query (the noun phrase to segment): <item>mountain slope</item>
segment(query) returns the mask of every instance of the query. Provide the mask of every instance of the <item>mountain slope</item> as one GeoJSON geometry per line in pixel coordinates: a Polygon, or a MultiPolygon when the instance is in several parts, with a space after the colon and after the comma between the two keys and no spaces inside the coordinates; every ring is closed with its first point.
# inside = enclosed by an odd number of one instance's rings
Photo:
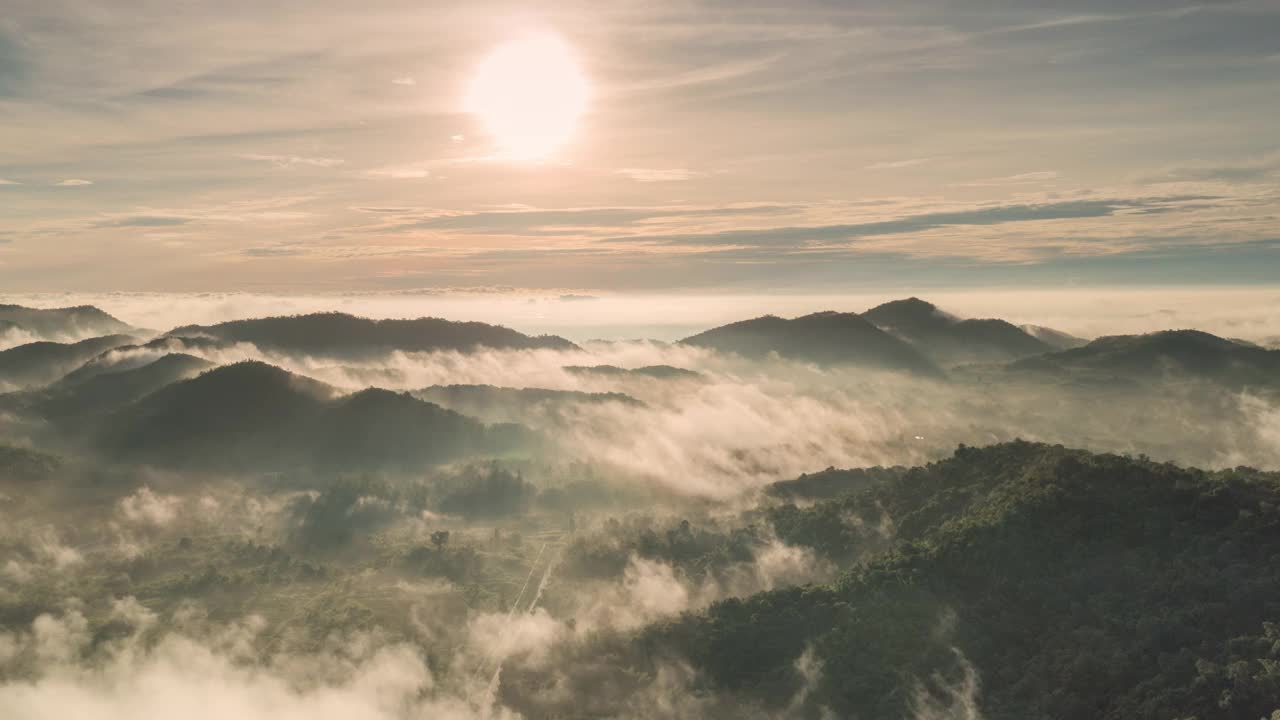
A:
{"type": "Polygon", "coordinates": [[[849,364],[929,374],[939,372],[934,364],[907,343],[881,330],[857,314],[826,311],[791,319],[774,316],[765,316],[718,327],[684,339],[683,343],[758,359],[774,353],[786,358],[829,365],[849,364]]]}
{"type": "Polygon", "coordinates": [[[715,604],[706,612],[652,628],[639,642],[647,658],[673,652],[690,660],[713,687],[779,704],[801,699],[809,716],[908,718],[931,706],[943,717],[1147,720],[1194,717],[1257,720],[1280,706],[1280,609],[1280,527],[1280,474],[1242,469],[1212,472],[1018,441],[982,449],[961,447],[951,459],[909,471],[804,510],[787,504],[770,513],[772,523],[783,541],[812,547],[830,557],[865,559],[832,586],[793,588],[715,604]],[[795,669],[805,652],[823,670],[816,682],[795,669]]]}
{"type": "Polygon", "coordinates": [[[1105,375],[1133,379],[1157,379],[1167,376],[1204,379],[1235,386],[1252,385],[1273,385],[1280,382],[1280,351],[1243,344],[1196,330],[1173,330],[1140,335],[1110,336],[1099,338],[1081,347],[1016,362],[1009,366],[1014,371],[1046,373],[1058,375],[1071,374],[1105,375]]]}
{"type": "Polygon", "coordinates": [[[610,403],[631,407],[642,406],[641,402],[626,394],[613,392],[599,393],[538,388],[514,388],[485,385],[437,385],[414,391],[413,396],[486,421],[509,422],[522,422],[532,419],[560,416],[577,406],[610,403]]]}
{"type": "Polygon", "coordinates": [[[136,462],[211,470],[267,471],[306,466],[330,470],[353,469],[409,468],[517,448],[530,440],[519,427],[489,426],[406,394],[372,389],[344,397],[329,386],[264,363],[249,361],[216,368],[195,378],[167,386],[111,417],[98,440],[100,448],[112,456],[136,462]]]}
{"type": "Polygon", "coordinates": [[[705,377],[699,372],[669,365],[655,365],[632,368],[624,368],[613,365],[596,365],[592,366],[563,366],[564,371],[577,375],[609,377],[646,377],[667,380],[694,380],[701,379],[705,377]]]}
{"type": "Polygon", "coordinates": [[[888,302],[865,312],[863,316],[878,327],[908,341],[941,364],[1007,361],[1040,354],[1054,350],[1053,346],[1011,323],[997,319],[960,319],[942,311],[931,303],[913,297],[908,299],[888,302]]]}
{"type": "Polygon", "coordinates": [[[0,305],[0,323],[11,323],[39,337],[59,340],[79,338],[91,335],[102,335],[125,334],[132,332],[134,328],[94,306],[81,306],[49,309],[31,308],[18,305],[0,305]]]}
{"type": "Polygon", "coordinates": [[[136,342],[135,338],[125,335],[111,335],[92,338],[73,343],[62,343],[47,341],[40,341],[14,347],[0,352],[0,385],[27,387],[45,385],[57,380],[94,357],[112,348],[136,342]]]}
{"type": "Polygon", "coordinates": [[[184,326],[168,332],[172,336],[207,336],[231,342],[249,342],[265,350],[337,358],[365,357],[397,350],[409,352],[454,350],[469,351],[481,348],[504,349],[571,349],[576,346],[566,340],[553,336],[528,336],[508,328],[476,322],[457,322],[436,318],[374,320],[334,312],[234,321],[208,326],[184,326]]]}
{"type": "Polygon", "coordinates": [[[41,390],[19,394],[23,411],[51,422],[83,424],[92,417],[118,409],[173,383],[192,377],[211,367],[212,363],[189,355],[168,354],[141,366],[74,378],[70,375],[41,390]]]}
{"type": "Polygon", "coordinates": [[[1067,350],[1088,344],[1088,340],[1055,329],[1037,325],[1021,325],[1022,330],[1049,346],[1054,350],[1067,350]]]}

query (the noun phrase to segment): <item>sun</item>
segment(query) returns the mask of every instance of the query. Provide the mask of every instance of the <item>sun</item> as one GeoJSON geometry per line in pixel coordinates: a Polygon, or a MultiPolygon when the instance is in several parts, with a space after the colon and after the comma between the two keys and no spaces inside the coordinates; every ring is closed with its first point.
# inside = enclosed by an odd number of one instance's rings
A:
{"type": "Polygon", "coordinates": [[[466,110],[478,116],[486,130],[510,158],[523,160],[539,160],[552,155],[571,140],[586,109],[589,97],[589,83],[570,46],[555,34],[541,33],[523,37],[496,48],[481,63],[472,79],[466,99],[466,110]]]}

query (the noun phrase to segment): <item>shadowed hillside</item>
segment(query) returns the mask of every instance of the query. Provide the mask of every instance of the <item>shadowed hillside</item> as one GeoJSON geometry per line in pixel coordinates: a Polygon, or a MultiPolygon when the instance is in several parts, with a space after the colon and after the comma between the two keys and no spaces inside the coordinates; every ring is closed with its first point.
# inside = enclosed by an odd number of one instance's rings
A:
{"type": "Polygon", "coordinates": [[[745,694],[777,707],[799,696],[817,715],[824,706],[839,717],[911,717],[921,706],[950,709],[939,717],[985,717],[994,720],[1101,718],[1132,720],[1197,717],[1257,720],[1280,706],[1280,566],[1269,559],[1280,555],[1280,475],[1245,469],[1209,472],[1123,457],[1020,442],[979,449],[961,447],[952,458],[906,472],[804,510],[787,504],[769,513],[780,537],[836,559],[871,558],[832,585],[795,588],[717,603],[707,612],[649,630],[643,643],[647,655],[675,651],[692,660],[717,688],[745,694]],[[807,649],[822,667],[821,677],[802,696],[797,662],[807,649]]]}
{"type": "Polygon", "coordinates": [[[16,393],[0,398],[4,406],[53,423],[66,423],[81,427],[93,417],[114,411],[166,386],[194,376],[212,366],[210,362],[192,356],[180,354],[168,354],[140,366],[73,378],[74,373],[41,390],[16,393]]]}
{"type": "Polygon", "coordinates": [[[412,393],[415,397],[488,421],[513,422],[536,416],[557,416],[583,404],[597,405],[605,403],[616,403],[626,407],[636,407],[642,405],[640,401],[623,393],[609,392],[597,393],[537,388],[511,388],[486,385],[448,385],[427,387],[412,393]]]}
{"type": "Polygon", "coordinates": [[[566,366],[562,368],[567,372],[578,375],[609,377],[648,377],[658,379],[701,379],[705,377],[699,372],[667,365],[657,365],[634,368],[624,368],[612,365],[596,365],[592,366],[566,366]]]}
{"type": "Polygon", "coordinates": [[[1089,340],[1066,333],[1055,329],[1037,325],[1021,325],[1022,330],[1049,346],[1054,350],[1067,350],[1088,344],[1089,340]]]}
{"type": "Polygon", "coordinates": [[[571,349],[577,346],[556,336],[528,336],[508,328],[476,322],[457,322],[435,318],[373,320],[336,312],[234,321],[210,326],[183,326],[170,331],[169,336],[207,336],[226,341],[252,343],[262,349],[287,353],[338,358],[354,358],[383,354],[392,351],[418,352],[431,351],[469,351],[481,348],[504,349],[571,349]]]}
{"type": "Polygon", "coordinates": [[[931,374],[939,372],[936,365],[909,344],[885,332],[857,314],[827,311],[790,319],[768,315],[715,328],[682,340],[686,344],[737,354],[749,358],[761,358],[773,353],[785,358],[827,365],[858,365],[894,370],[931,374]]]}
{"type": "Polygon", "coordinates": [[[1019,361],[1009,367],[1015,371],[1121,377],[1144,380],[1155,380],[1165,375],[1211,380],[1233,386],[1254,385],[1274,385],[1280,382],[1280,350],[1271,350],[1226,339],[1204,332],[1192,330],[1172,330],[1140,335],[1107,336],[1093,341],[1082,347],[1019,361]]]}
{"type": "Polygon", "coordinates": [[[78,338],[91,335],[111,335],[131,333],[135,329],[98,308],[89,305],[63,308],[42,309],[11,305],[0,305],[0,324],[9,323],[37,336],[57,340],[78,338]]]}
{"type": "Polygon", "coordinates": [[[135,338],[125,335],[110,335],[92,338],[73,343],[62,343],[47,341],[34,342],[0,351],[0,386],[27,387],[45,385],[57,380],[94,357],[112,348],[136,342],[135,338]]]}
{"type": "Polygon", "coordinates": [[[1053,350],[1054,346],[1034,336],[1023,329],[1000,319],[960,319],[944,312],[931,303],[913,297],[883,304],[863,313],[863,317],[878,327],[908,341],[938,362],[948,364],[1006,361],[1041,354],[1053,350]]]}
{"type": "Polygon", "coordinates": [[[118,457],[152,464],[214,469],[279,470],[305,464],[328,468],[410,468],[457,459],[472,454],[499,453],[530,441],[521,427],[490,426],[403,393],[372,389],[343,397],[327,385],[260,362],[242,362],[211,370],[193,379],[170,385],[116,414],[99,440],[103,450],[118,457]]]}

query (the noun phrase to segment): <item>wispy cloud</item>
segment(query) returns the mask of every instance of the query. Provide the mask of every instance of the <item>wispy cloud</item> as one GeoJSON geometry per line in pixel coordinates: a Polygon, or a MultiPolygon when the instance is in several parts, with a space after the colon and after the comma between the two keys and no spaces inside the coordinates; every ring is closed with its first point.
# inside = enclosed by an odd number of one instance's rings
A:
{"type": "Polygon", "coordinates": [[[711,207],[662,206],[656,207],[599,207],[554,209],[518,207],[508,209],[462,212],[436,212],[420,214],[415,218],[410,213],[397,219],[395,224],[377,228],[381,231],[433,229],[481,233],[537,233],[554,228],[605,229],[637,224],[682,223],[694,219],[727,219],[745,216],[766,216],[794,212],[798,206],[782,204],[759,204],[754,205],[711,207]]]}
{"type": "Polygon", "coordinates": [[[423,164],[407,164],[403,165],[376,168],[364,171],[364,175],[371,177],[403,180],[414,179],[425,179],[432,176],[432,171],[423,164]]]}
{"type": "Polygon", "coordinates": [[[406,77],[400,77],[394,78],[391,82],[396,85],[407,86],[412,86],[416,85],[416,80],[412,77],[404,76],[406,77]]]}
{"type": "Polygon", "coordinates": [[[912,158],[908,159],[878,162],[866,166],[866,169],[874,170],[889,169],[896,169],[917,166],[930,162],[932,158],[912,158]]]}
{"type": "Polygon", "coordinates": [[[292,168],[302,166],[325,168],[332,168],[342,165],[345,161],[337,158],[300,156],[294,155],[248,153],[239,156],[244,159],[253,161],[266,162],[281,168],[292,168]]]}
{"type": "Polygon", "coordinates": [[[1060,174],[1056,171],[1035,171],[1005,176],[989,178],[966,182],[957,183],[957,187],[996,187],[1000,186],[1034,184],[1051,182],[1060,179],[1060,174]]]}
{"type": "Polygon", "coordinates": [[[59,187],[72,187],[94,185],[93,181],[85,179],[72,178],[57,181],[52,185],[59,187]]]}
{"type": "Polygon", "coordinates": [[[183,225],[191,222],[191,218],[175,216],[142,215],[99,221],[94,227],[103,228],[146,227],[162,227],[183,225]]]}
{"type": "Polygon", "coordinates": [[[1128,212],[1140,213],[1159,212],[1176,209],[1180,203],[1218,199],[1211,196],[1174,196],[1159,198],[1102,199],[1064,201],[1051,203],[998,205],[953,211],[926,213],[878,221],[810,226],[793,226],[694,234],[638,235],[610,238],[603,241],[614,243],[636,243],[669,246],[744,246],[777,248],[800,245],[838,244],[866,237],[915,233],[953,226],[986,226],[1028,222],[1073,219],[1100,218],[1128,212]]]}
{"type": "Polygon", "coordinates": [[[621,168],[616,171],[617,174],[638,182],[676,182],[689,180],[703,174],[692,170],[684,168],[656,169],[652,168],[621,168]]]}
{"type": "Polygon", "coordinates": [[[16,181],[0,178],[0,185],[20,185],[23,183],[16,181]]]}
{"type": "Polygon", "coordinates": [[[1146,177],[1144,181],[1149,183],[1188,182],[1257,183],[1280,178],[1280,154],[1272,154],[1252,162],[1228,164],[1189,166],[1172,168],[1164,172],[1146,177]]]}

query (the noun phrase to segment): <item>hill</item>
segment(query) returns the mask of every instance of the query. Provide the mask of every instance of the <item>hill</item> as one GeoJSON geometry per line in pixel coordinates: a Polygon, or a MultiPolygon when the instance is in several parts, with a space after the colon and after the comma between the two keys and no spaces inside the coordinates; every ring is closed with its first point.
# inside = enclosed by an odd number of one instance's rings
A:
{"type": "Polygon", "coordinates": [[[564,371],[578,375],[589,375],[608,377],[646,377],[658,379],[703,379],[703,375],[699,372],[669,365],[656,365],[633,368],[624,368],[612,365],[596,365],[592,366],[563,366],[564,371]]]}
{"type": "Polygon", "coordinates": [[[1049,346],[1054,350],[1065,350],[1086,345],[1089,341],[1083,338],[1050,328],[1036,325],[1021,325],[1022,330],[1049,346]]]}
{"type": "Polygon", "coordinates": [[[1052,351],[1055,347],[1021,328],[1000,319],[960,319],[942,311],[931,303],[914,297],[885,303],[863,313],[863,317],[881,329],[906,340],[939,363],[956,364],[974,362],[1002,362],[1040,354],[1052,351]]]}
{"type": "Polygon", "coordinates": [[[341,313],[331,312],[305,315],[232,321],[209,326],[183,326],[166,333],[171,336],[206,336],[225,341],[251,343],[262,349],[287,353],[336,358],[360,358],[395,351],[415,352],[434,351],[470,351],[482,348],[501,349],[574,349],[576,345],[556,336],[528,336],[508,328],[476,322],[457,322],[436,318],[374,320],[341,313]]]}
{"type": "Polygon", "coordinates": [[[0,324],[6,323],[23,329],[32,334],[46,339],[69,340],[91,336],[125,334],[135,331],[132,327],[98,308],[91,306],[82,306],[46,309],[4,304],[0,308],[0,324]]]}
{"type": "Polygon", "coordinates": [[[613,392],[601,393],[533,388],[514,388],[485,385],[437,385],[414,391],[413,396],[486,421],[519,422],[537,418],[558,417],[577,406],[613,403],[633,407],[642,406],[641,402],[626,394],[613,392]]]}
{"type": "Polygon", "coordinates": [[[0,484],[36,482],[51,479],[63,468],[63,461],[57,457],[26,448],[0,444],[0,484]]]}
{"type": "Polygon", "coordinates": [[[125,335],[111,335],[92,338],[72,343],[41,341],[26,344],[0,351],[0,386],[23,387],[43,386],[56,381],[94,357],[110,349],[136,342],[135,338],[125,335]]]}
{"type": "Polygon", "coordinates": [[[179,354],[168,354],[137,367],[102,372],[88,376],[71,374],[43,389],[3,396],[4,406],[60,425],[69,423],[79,426],[87,425],[93,417],[121,408],[175,382],[192,377],[211,367],[212,363],[189,355],[179,354]]]}
{"type": "Polygon", "coordinates": [[[827,365],[855,365],[928,374],[939,373],[937,366],[908,343],[885,332],[857,314],[826,311],[791,319],[774,316],[765,316],[718,327],[684,339],[682,343],[753,358],[765,357],[773,353],[785,358],[827,365]]]}
{"type": "Polygon", "coordinates": [[[1280,474],[1245,469],[1214,472],[1019,441],[980,449],[961,447],[951,458],[892,477],[806,509],[784,504],[769,513],[780,539],[853,566],[836,584],[788,589],[720,602],[705,612],[650,628],[636,643],[643,657],[682,656],[715,688],[754,697],[767,708],[802,702],[805,716],[919,717],[923,707],[939,711],[929,717],[1163,720],[1188,717],[1257,720],[1280,706],[1280,562],[1280,474]],[[796,669],[806,651],[818,677],[796,669]]]}
{"type": "Polygon", "coordinates": [[[260,362],[247,361],[215,368],[192,379],[171,384],[113,415],[105,424],[98,444],[108,454],[131,461],[196,469],[257,471],[290,469],[296,466],[369,469],[406,468],[454,460],[472,454],[502,453],[530,440],[519,427],[490,426],[402,393],[371,389],[344,397],[327,385],[260,362]]]}
{"type": "Polygon", "coordinates": [[[1069,375],[1100,376],[1142,380],[1160,379],[1165,377],[1205,379],[1233,386],[1256,385],[1274,385],[1280,382],[1280,351],[1237,342],[1196,330],[1172,330],[1140,335],[1110,336],[1099,338],[1081,347],[1016,362],[1009,366],[1013,371],[1069,375]]]}

